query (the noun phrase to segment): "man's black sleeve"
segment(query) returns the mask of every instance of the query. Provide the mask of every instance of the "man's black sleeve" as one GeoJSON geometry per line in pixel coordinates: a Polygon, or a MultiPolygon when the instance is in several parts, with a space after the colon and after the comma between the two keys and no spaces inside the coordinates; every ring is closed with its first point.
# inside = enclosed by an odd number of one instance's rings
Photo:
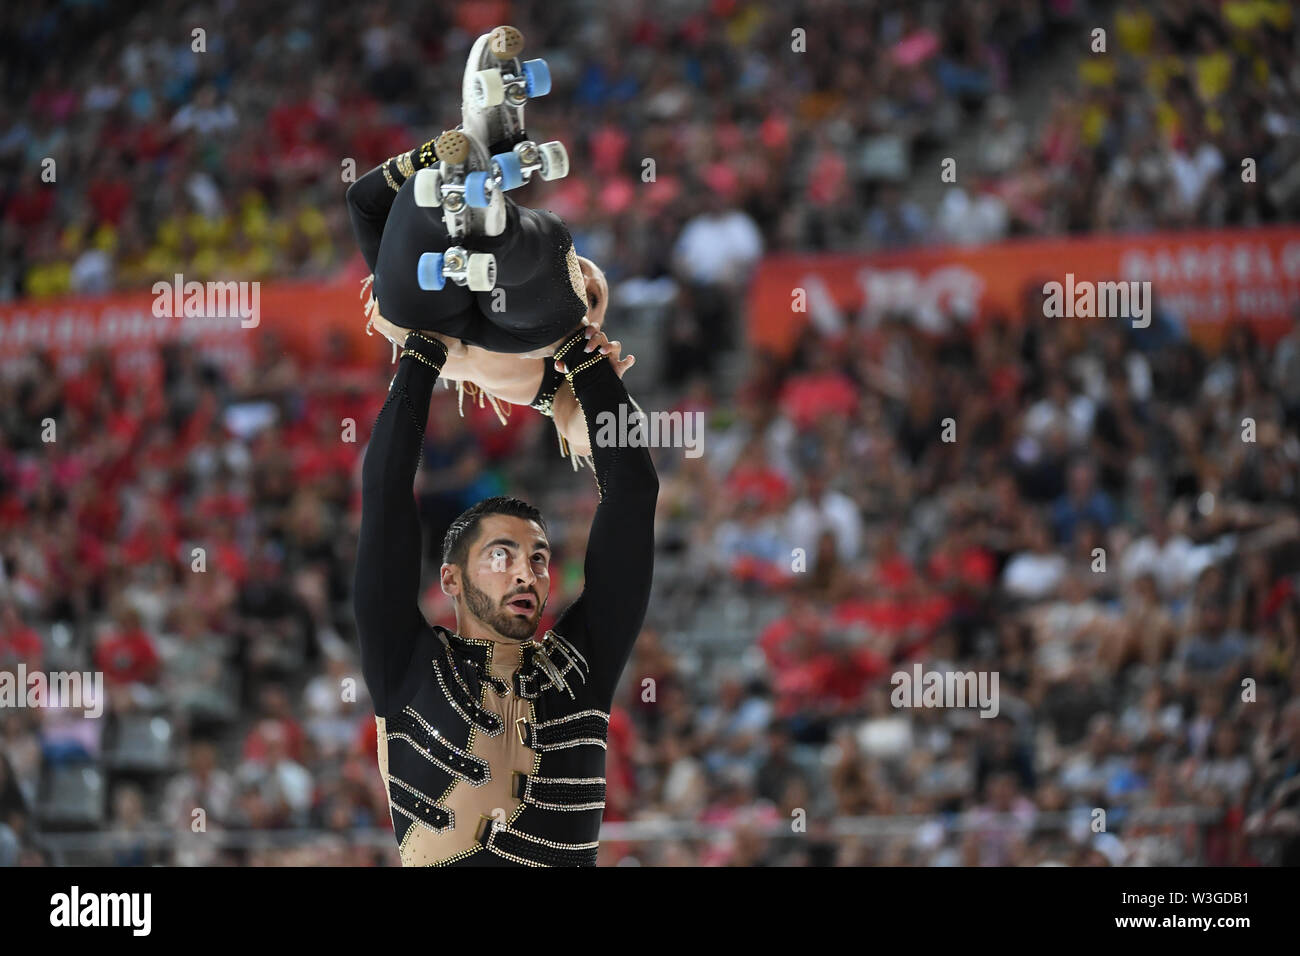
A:
{"type": "Polygon", "coordinates": [[[423,449],[423,438],[431,395],[447,352],[440,343],[411,335],[366,449],[362,470],[362,513],[354,582],[354,604],[360,644],[363,675],[379,717],[404,707],[416,690],[412,681],[415,671],[409,665],[421,637],[432,631],[418,607],[422,557],[421,528],[412,487],[423,449]]]}
{"type": "MultiPolygon", "coordinates": [[[[586,420],[600,499],[589,535],[584,568],[584,592],[565,611],[554,626],[555,632],[573,643],[588,661],[591,685],[607,709],[642,625],[648,605],[653,571],[654,542],[653,529],[659,482],[648,448],[600,444],[595,440],[602,411],[618,417],[619,404],[626,405],[629,418],[635,413],[629,395],[608,358],[568,376],[586,420]]],[[[590,358],[580,353],[565,360],[569,368],[575,368],[590,358]]]]}

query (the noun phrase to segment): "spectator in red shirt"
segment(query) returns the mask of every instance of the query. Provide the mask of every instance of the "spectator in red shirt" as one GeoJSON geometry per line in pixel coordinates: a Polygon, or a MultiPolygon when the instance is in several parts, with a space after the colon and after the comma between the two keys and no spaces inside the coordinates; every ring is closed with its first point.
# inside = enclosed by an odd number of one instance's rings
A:
{"type": "Polygon", "coordinates": [[[0,610],[0,667],[9,667],[21,662],[31,669],[41,670],[43,660],[43,646],[39,633],[24,622],[16,606],[8,601],[0,610]]]}
{"type": "Polygon", "coordinates": [[[143,628],[139,613],[133,608],[123,603],[115,615],[115,627],[100,636],[94,655],[96,668],[103,672],[108,684],[123,685],[137,683],[153,684],[158,680],[160,661],[153,639],[143,628]]]}
{"type": "Polygon", "coordinates": [[[635,728],[626,710],[616,707],[611,710],[609,725],[606,804],[605,819],[613,821],[628,819],[636,804],[637,789],[633,756],[638,743],[635,728]]]}
{"type": "Polygon", "coordinates": [[[738,501],[751,496],[764,505],[783,503],[790,494],[790,483],[769,461],[761,438],[756,437],[745,446],[736,464],[725,480],[727,500],[738,501]]]}
{"type": "Polygon", "coordinates": [[[783,410],[799,428],[808,428],[829,417],[850,417],[859,403],[859,390],[845,373],[839,370],[836,352],[828,347],[813,348],[809,356],[809,372],[789,378],[780,395],[780,403],[783,410]]]}
{"type": "Polygon", "coordinates": [[[244,760],[257,762],[266,761],[270,752],[268,732],[282,736],[285,753],[289,759],[299,763],[302,759],[306,735],[298,721],[293,717],[288,696],[284,688],[278,684],[268,684],[262,688],[260,699],[262,718],[253,727],[244,742],[243,753],[244,760]],[[273,724],[275,729],[269,730],[273,724]]]}
{"type": "Polygon", "coordinates": [[[101,157],[92,168],[92,175],[87,188],[87,197],[95,215],[96,223],[117,226],[121,223],[123,216],[132,203],[133,195],[126,171],[119,162],[107,157],[101,157]]]}
{"type": "Polygon", "coordinates": [[[5,216],[24,229],[30,229],[47,220],[55,205],[55,193],[53,185],[22,190],[9,201],[5,216]]]}

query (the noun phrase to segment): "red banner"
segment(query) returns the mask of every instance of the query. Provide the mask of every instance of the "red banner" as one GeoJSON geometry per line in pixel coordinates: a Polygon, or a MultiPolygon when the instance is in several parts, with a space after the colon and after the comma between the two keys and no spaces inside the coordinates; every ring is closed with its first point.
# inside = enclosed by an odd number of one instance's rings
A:
{"type": "Polygon", "coordinates": [[[187,311],[190,287],[182,284],[179,296],[172,290],[130,292],[100,296],[25,301],[0,305],[0,369],[7,372],[37,350],[49,349],[65,371],[76,367],[89,349],[98,345],[110,349],[124,368],[152,369],[157,360],[157,346],[173,338],[192,343],[227,367],[244,364],[273,337],[275,345],[309,360],[322,354],[333,334],[342,335],[346,353],[379,354],[374,339],[366,339],[359,282],[348,279],[328,282],[282,282],[211,285],[235,287],[209,290],[209,284],[201,284],[202,294],[187,311]],[[356,352],[369,343],[369,352],[356,352]]]}
{"type": "MultiPolygon", "coordinates": [[[[1072,239],[1014,241],[979,247],[928,248],[892,253],[769,257],[762,262],[751,287],[749,317],[752,342],[782,355],[789,351],[809,320],[830,331],[857,312],[870,316],[903,310],[924,328],[940,331],[953,316],[964,321],[1023,316],[1028,301],[1040,316],[1043,285],[1126,280],[1151,282],[1158,306],[1183,322],[1193,338],[1213,348],[1227,322],[1248,321],[1270,342],[1288,329],[1293,306],[1300,301],[1300,227],[1269,228],[1072,239]]],[[[229,366],[245,363],[263,343],[257,337],[273,336],[278,345],[308,359],[320,355],[331,335],[338,332],[353,355],[373,354],[375,340],[366,338],[356,268],[329,282],[272,282],[257,287],[257,319],[245,318],[234,306],[252,297],[230,294],[222,309],[184,316],[187,295],[146,291],[0,304],[0,371],[6,371],[40,348],[50,348],[63,366],[76,365],[92,345],[109,347],[127,367],[154,365],[159,342],[177,338],[194,343],[229,366]],[[157,308],[164,296],[172,306],[157,308]]]]}
{"type": "Polygon", "coordinates": [[[998,315],[1017,320],[1026,314],[1026,302],[1041,317],[1043,287],[1048,282],[1067,283],[1067,274],[1076,282],[1150,281],[1158,309],[1181,321],[1192,338],[1212,349],[1227,323],[1249,321],[1267,342],[1277,339],[1289,328],[1292,307],[1300,300],[1300,227],[1279,227],[1051,240],[1019,240],[977,247],[929,248],[882,254],[775,256],[763,260],[751,288],[749,319],[751,341],[778,354],[787,354],[809,321],[830,332],[857,312],[872,317],[896,310],[910,314],[921,327],[940,332],[950,320],[981,321],[998,315]]]}

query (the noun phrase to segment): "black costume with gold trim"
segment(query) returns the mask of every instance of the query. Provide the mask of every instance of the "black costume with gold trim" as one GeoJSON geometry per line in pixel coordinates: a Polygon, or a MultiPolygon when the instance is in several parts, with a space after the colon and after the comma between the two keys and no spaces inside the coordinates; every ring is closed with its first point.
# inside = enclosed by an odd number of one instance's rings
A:
{"type": "Polygon", "coordinates": [[[475,235],[455,240],[448,237],[441,209],[419,207],[414,198],[415,172],[436,162],[431,142],[387,161],[366,173],[346,190],[346,199],[355,238],[373,277],[373,294],[385,318],[402,328],[439,332],[493,352],[516,354],[550,346],[578,328],[588,308],[585,285],[570,232],[562,219],[550,211],[530,209],[505,196],[506,226],[500,236],[475,235]],[[474,292],[451,281],[438,291],[420,289],[417,277],[419,259],[424,252],[444,252],[452,244],[496,256],[496,288],[487,292],[474,292]]]}
{"type": "MultiPolygon", "coordinates": [[[[430,397],[446,352],[439,343],[412,335],[377,422],[363,463],[363,510],[356,569],[355,600],[364,675],[375,705],[379,742],[379,764],[387,787],[395,832],[404,865],[594,865],[604,801],[606,741],[611,700],[648,606],[653,560],[653,524],[658,482],[647,448],[592,446],[599,500],[588,541],[584,590],[540,642],[468,640],[426,622],[417,606],[421,572],[421,537],[412,487],[420,456],[430,397]]],[[[631,400],[610,362],[600,358],[572,363],[579,368],[567,375],[594,435],[596,416],[631,400]]]]}
{"type": "MultiPolygon", "coordinates": [[[[496,353],[521,353],[549,346],[571,333],[581,334],[587,303],[585,284],[572,238],[563,220],[549,211],[528,209],[505,195],[506,228],[498,237],[478,235],[456,241],[477,251],[494,253],[497,261],[496,289],[475,293],[450,281],[438,292],[419,288],[416,269],[422,253],[446,251],[451,244],[439,209],[418,207],[414,199],[414,178],[417,170],[436,164],[433,141],[380,163],[350,186],[345,196],[357,244],[371,272],[363,282],[362,295],[371,294],[364,311],[371,318],[382,309],[383,316],[401,328],[437,332],[496,353]]],[[[512,407],[472,381],[456,382],[461,404],[467,391],[480,407],[489,404],[504,426],[512,407]]],[[[532,407],[549,417],[562,377],[547,361],[532,407]]],[[[577,465],[593,463],[572,453],[557,427],[560,451],[577,465]]]]}

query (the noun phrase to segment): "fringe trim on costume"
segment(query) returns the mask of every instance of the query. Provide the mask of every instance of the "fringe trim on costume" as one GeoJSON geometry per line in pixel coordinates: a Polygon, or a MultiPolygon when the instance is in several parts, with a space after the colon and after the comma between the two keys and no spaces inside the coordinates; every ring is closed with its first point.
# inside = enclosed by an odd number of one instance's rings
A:
{"type": "MultiPolygon", "coordinates": [[[[587,467],[595,474],[594,460],[591,454],[580,456],[574,452],[556,424],[555,426],[561,457],[569,457],[574,472],[579,471],[581,467],[587,467]]],[[[628,399],[639,415],[645,416],[644,412],[634,398],[629,394],[628,399]]]]}
{"type": "Polygon", "coordinates": [[[586,684],[586,672],[588,665],[583,656],[571,643],[553,631],[548,631],[542,647],[533,657],[533,662],[543,673],[553,686],[568,694],[571,699],[576,699],[576,694],[563,677],[566,672],[572,671],[586,684]],[[560,667],[550,657],[550,651],[553,646],[566,660],[568,666],[560,667]]]}
{"type": "Polygon", "coordinates": [[[590,468],[594,474],[594,462],[591,456],[579,456],[571,448],[556,423],[555,427],[561,456],[569,458],[573,469],[576,473],[583,466],[590,468]]]}
{"type": "Polygon", "coordinates": [[[463,407],[465,395],[469,394],[472,401],[477,401],[478,407],[490,406],[496,414],[502,426],[507,424],[512,406],[509,402],[504,402],[472,381],[457,381],[458,399],[458,412],[464,417],[463,407]]]}

